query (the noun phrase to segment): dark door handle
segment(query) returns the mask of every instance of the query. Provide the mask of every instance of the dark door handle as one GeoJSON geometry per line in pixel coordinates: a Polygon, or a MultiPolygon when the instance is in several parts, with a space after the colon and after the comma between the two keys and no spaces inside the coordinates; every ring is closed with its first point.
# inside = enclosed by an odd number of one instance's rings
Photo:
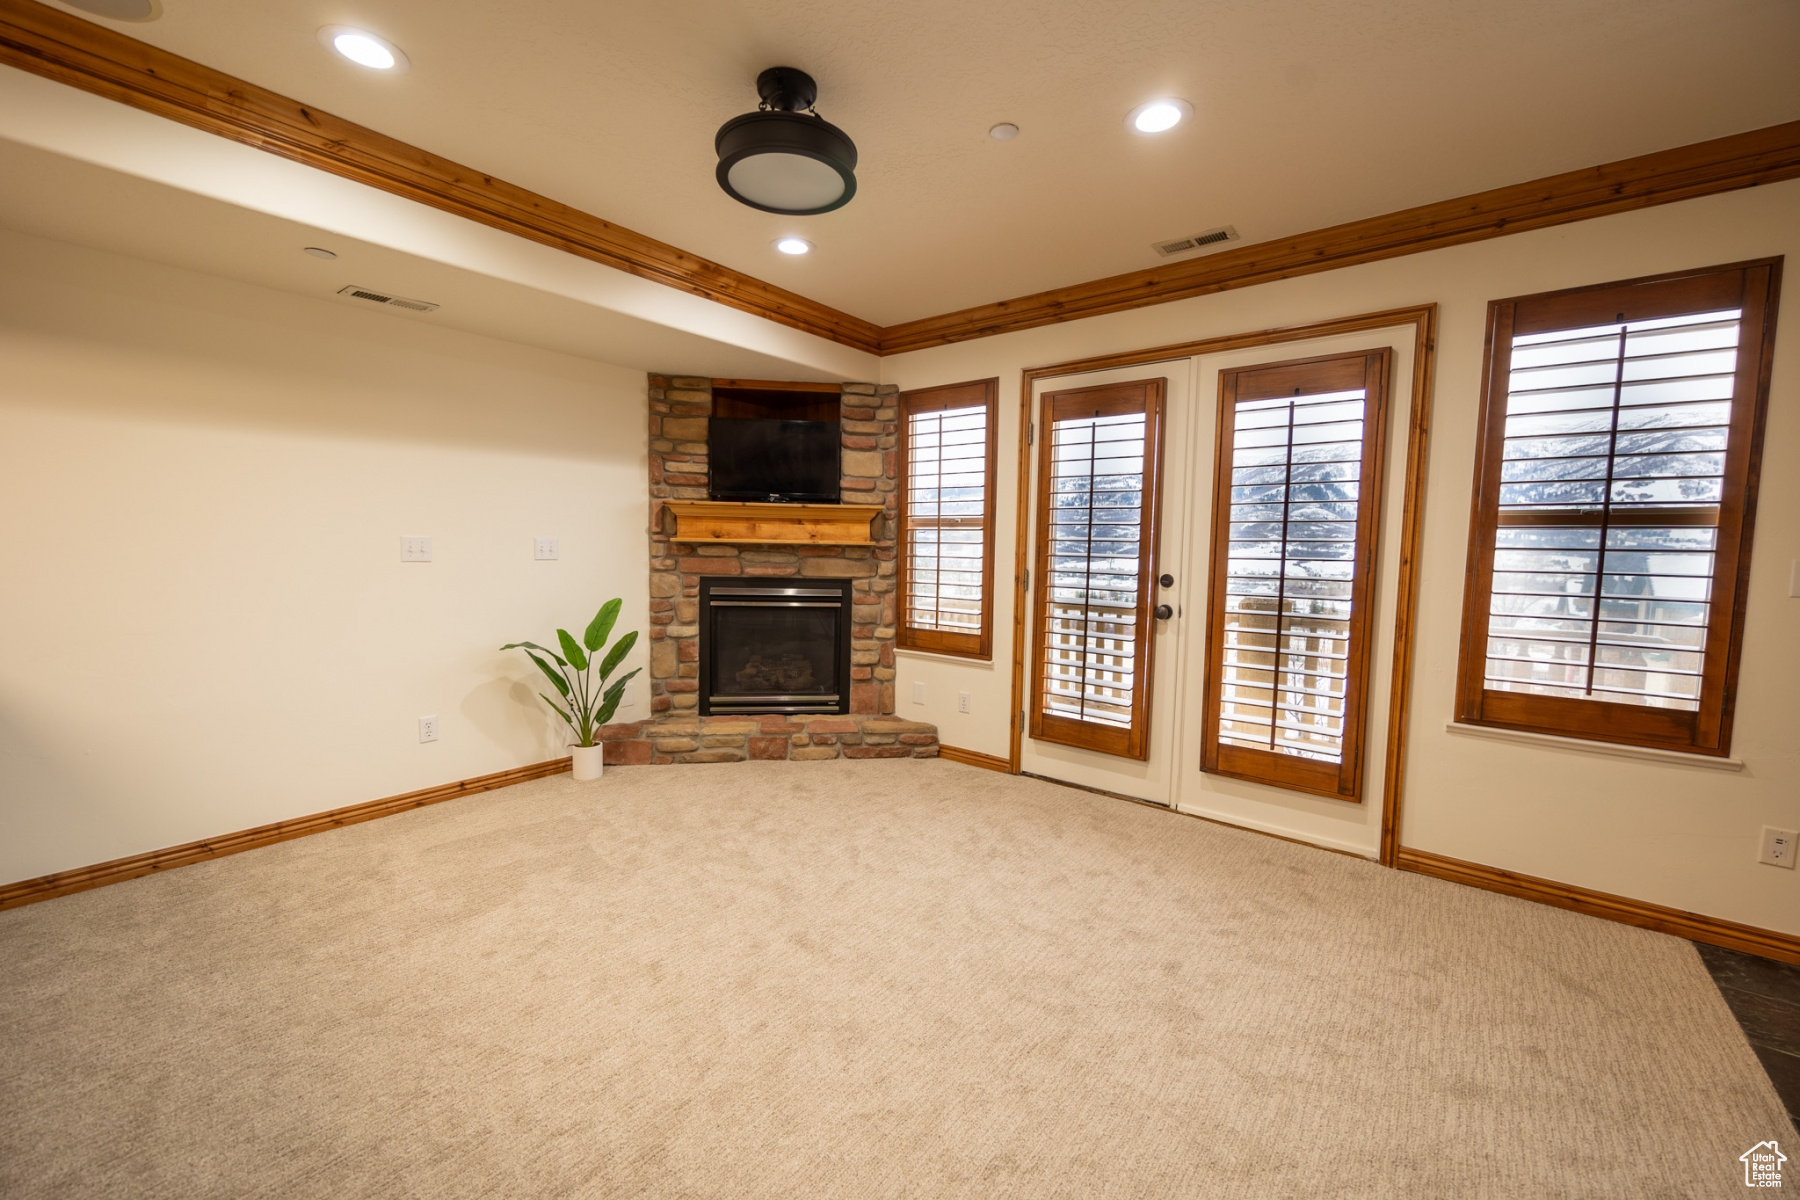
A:
{"type": "Polygon", "coordinates": [[[1158,604],[1154,610],[1154,616],[1159,620],[1167,620],[1174,616],[1174,609],[1169,604],[1158,604]]]}

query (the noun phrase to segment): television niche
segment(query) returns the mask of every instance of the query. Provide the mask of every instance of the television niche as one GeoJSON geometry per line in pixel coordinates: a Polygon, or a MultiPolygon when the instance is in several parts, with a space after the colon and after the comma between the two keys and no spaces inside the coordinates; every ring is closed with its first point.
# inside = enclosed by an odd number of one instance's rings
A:
{"type": "Polygon", "coordinates": [[[713,413],[708,424],[709,496],[712,500],[801,503],[841,502],[841,444],[839,388],[835,385],[784,385],[778,388],[713,386],[713,413]]]}

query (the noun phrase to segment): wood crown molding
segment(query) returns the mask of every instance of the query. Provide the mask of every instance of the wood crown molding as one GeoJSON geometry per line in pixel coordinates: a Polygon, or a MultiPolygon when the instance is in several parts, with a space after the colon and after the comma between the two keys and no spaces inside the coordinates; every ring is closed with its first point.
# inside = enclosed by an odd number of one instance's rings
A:
{"type": "Polygon", "coordinates": [[[1401,846],[1394,865],[1402,869],[1705,943],[1789,963],[1800,964],[1800,935],[1788,934],[1562,883],[1401,846]]]}
{"type": "Polygon", "coordinates": [[[0,0],[0,62],[603,264],[869,353],[879,353],[879,326],[234,77],[33,0],[0,0]]]}
{"type": "Polygon", "coordinates": [[[0,886],[0,911],[112,884],[386,816],[467,795],[471,795],[570,771],[571,758],[564,757],[244,830],[233,833],[0,886]]]}
{"type": "Polygon", "coordinates": [[[0,0],[1,62],[764,318],[870,353],[890,355],[1141,307],[1743,188],[1800,177],[1800,120],[1434,203],[1166,265],[903,323],[884,328],[241,80],[32,0],[0,0]]]}

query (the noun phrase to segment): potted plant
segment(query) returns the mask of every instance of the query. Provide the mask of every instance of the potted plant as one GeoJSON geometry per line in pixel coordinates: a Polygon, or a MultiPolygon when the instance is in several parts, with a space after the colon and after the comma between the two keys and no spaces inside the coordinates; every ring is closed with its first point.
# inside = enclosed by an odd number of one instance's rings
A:
{"type": "Polygon", "coordinates": [[[621,700],[628,681],[641,672],[636,668],[609,684],[609,680],[638,640],[636,630],[622,635],[602,659],[599,655],[618,617],[623,602],[617,597],[603,604],[579,641],[563,628],[556,631],[561,654],[532,642],[509,643],[502,650],[522,648],[550,681],[562,698],[563,704],[540,692],[540,696],[569,726],[576,739],[571,753],[573,778],[585,781],[599,779],[603,772],[603,749],[596,741],[599,730],[610,721],[621,700]],[[597,682],[591,677],[597,664],[599,675],[597,682]]]}

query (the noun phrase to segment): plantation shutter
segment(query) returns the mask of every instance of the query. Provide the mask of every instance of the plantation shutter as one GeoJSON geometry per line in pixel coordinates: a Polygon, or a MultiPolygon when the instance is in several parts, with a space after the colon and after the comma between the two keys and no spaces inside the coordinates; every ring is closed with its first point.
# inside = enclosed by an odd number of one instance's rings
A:
{"type": "Polygon", "coordinates": [[[1496,305],[1484,424],[1486,438],[1472,556],[1471,606],[1465,616],[1460,719],[1608,739],[1724,753],[1738,614],[1762,404],[1766,403],[1767,300],[1773,283],[1771,266],[1764,265],[1528,298],[1496,305]]]}
{"type": "Polygon", "coordinates": [[[994,422],[997,379],[906,393],[901,397],[902,459],[900,647],[978,657],[991,657],[992,531],[993,510],[991,491],[995,449],[994,422]]]}
{"type": "Polygon", "coordinates": [[[1208,692],[1202,748],[1202,769],[1346,799],[1359,799],[1366,704],[1370,611],[1380,505],[1389,351],[1380,351],[1222,371],[1209,617],[1208,692]]]}
{"type": "Polygon", "coordinates": [[[1043,398],[1035,635],[1036,654],[1031,737],[1139,759],[1147,758],[1153,596],[1164,379],[1045,394],[1043,398]]]}

